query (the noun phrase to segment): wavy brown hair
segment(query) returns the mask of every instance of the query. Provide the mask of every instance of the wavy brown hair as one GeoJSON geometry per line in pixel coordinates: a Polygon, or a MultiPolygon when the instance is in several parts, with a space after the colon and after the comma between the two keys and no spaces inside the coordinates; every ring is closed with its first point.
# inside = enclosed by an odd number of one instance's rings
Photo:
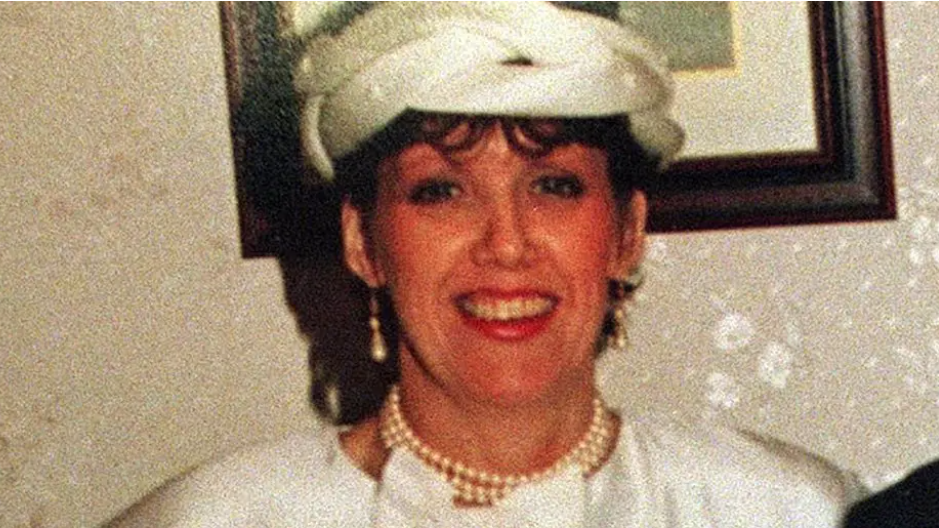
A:
{"type": "MultiPolygon", "coordinates": [[[[477,116],[416,112],[407,112],[355,151],[336,162],[336,189],[343,201],[347,200],[362,212],[366,222],[370,221],[376,205],[378,184],[376,175],[379,163],[416,143],[427,143],[446,153],[454,153],[473,147],[491,127],[501,127],[512,148],[526,156],[541,157],[560,145],[579,143],[603,149],[607,155],[610,182],[618,207],[625,208],[634,190],[644,188],[646,182],[658,172],[659,159],[643,150],[629,132],[628,118],[621,116],[594,118],[549,119],[496,116],[477,116]]],[[[349,324],[329,323],[333,337],[318,340],[311,352],[312,384],[311,396],[315,407],[327,418],[339,424],[351,424],[377,413],[390,386],[398,380],[398,336],[400,328],[386,291],[378,291],[382,332],[388,346],[389,357],[380,365],[369,358],[368,311],[367,307],[368,287],[353,278],[345,287],[355,305],[349,324]]],[[[603,326],[602,335],[608,334],[612,325],[608,317],[603,326]]],[[[319,314],[325,318],[335,317],[331,314],[319,314]]]]}

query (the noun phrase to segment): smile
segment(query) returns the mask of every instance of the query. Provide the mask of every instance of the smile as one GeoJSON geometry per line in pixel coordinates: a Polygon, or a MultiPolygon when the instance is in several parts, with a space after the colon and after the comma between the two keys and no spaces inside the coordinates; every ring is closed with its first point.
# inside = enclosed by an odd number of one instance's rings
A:
{"type": "Polygon", "coordinates": [[[460,299],[458,303],[462,311],[471,316],[485,321],[502,322],[513,321],[543,317],[551,312],[557,304],[556,299],[542,295],[530,295],[507,298],[498,298],[482,295],[471,295],[460,299]]]}

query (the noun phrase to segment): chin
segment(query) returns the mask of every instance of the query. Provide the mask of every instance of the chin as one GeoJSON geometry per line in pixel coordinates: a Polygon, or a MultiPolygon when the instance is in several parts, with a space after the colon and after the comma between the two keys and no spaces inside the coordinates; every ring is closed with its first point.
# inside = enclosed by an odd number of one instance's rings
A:
{"type": "Polygon", "coordinates": [[[543,363],[538,365],[531,365],[513,372],[507,372],[503,369],[497,372],[481,372],[471,378],[462,380],[472,397],[482,400],[487,400],[499,406],[515,406],[535,403],[560,397],[565,398],[573,391],[588,389],[592,391],[593,383],[592,365],[581,369],[571,366],[560,367],[543,363]],[[583,371],[580,375],[576,375],[576,371],[583,371]],[[556,368],[543,368],[552,366],[556,368]]]}

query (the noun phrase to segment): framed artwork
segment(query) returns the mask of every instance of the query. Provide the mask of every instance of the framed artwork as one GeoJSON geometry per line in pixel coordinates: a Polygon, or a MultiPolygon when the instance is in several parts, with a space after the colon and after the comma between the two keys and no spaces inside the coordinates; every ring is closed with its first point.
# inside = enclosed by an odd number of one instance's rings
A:
{"type": "Polygon", "coordinates": [[[684,154],[650,191],[651,209],[650,227],[654,232],[887,219],[896,218],[893,177],[882,4],[865,2],[751,3],[732,3],[735,37],[735,65],[725,68],[676,73],[677,93],[676,110],[689,135],[684,154]]]}
{"type": "MultiPolygon", "coordinates": [[[[689,135],[682,155],[650,188],[650,230],[660,232],[887,219],[895,215],[882,5],[878,3],[784,2],[777,3],[719,2],[596,2],[594,6],[632,25],[667,51],[677,84],[676,115],[689,135]]],[[[335,254],[338,249],[338,203],[328,190],[301,183],[310,176],[299,148],[298,103],[292,88],[292,62],[298,51],[288,33],[301,4],[221,2],[222,36],[224,40],[243,255],[247,257],[335,254]]],[[[366,9],[369,2],[356,2],[349,9],[366,9]]]]}

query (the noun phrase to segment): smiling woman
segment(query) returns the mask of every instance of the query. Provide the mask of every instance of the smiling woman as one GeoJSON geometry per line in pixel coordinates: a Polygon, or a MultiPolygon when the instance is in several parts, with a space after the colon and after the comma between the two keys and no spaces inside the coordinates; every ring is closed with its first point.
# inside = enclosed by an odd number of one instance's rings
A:
{"type": "MultiPolygon", "coordinates": [[[[312,166],[341,196],[341,235],[346,265],[366,286],[371,298],[371,348],[361,351],[334,342],[336,376],[365,356],[389,371],[393,383],[381,386],[374,410],[342,428],[329,428],[232,455],[168,484],[118,520],[113,526],[740,526],[834,526],[858,489],[849,476],[799,450],[735,431],[609,408],[596,386],[595,361],[599,353],[617,353],[625,325],[622,305],[643,257],[647,208],[643,185],[677,154],[683,131],[670,117],[671,79],[659,55],[624,28],[603,18],[542,3],[383,3],[337,28],[305,38],[310,50],[298,63],[297,88],[304,98],[302,136],[312,166]]],[[[324,411],[339,420],[344,399],[368,388],[326,382],[324,411]]]]}
{"type": "MultiPolygon", "coordinates": [[[[554,391],[552,406],[566,405],[575,387],[592,386],[590,358],[595,354],[596,334],[584,333],[581,329],[600,327],[606,302],[607,279],[637,266],[642,247],[642,214],[631,215],[629,225],[619,222],[605,149],[585,145],[576,136],[565,138],[566,144],[553,145],[547,140],[559,140],[565,126],[556,126],[558,137],[546,137],[540,142],[514,121],[466,120],[442,135],[436,144],[418,140],[378,166],[377,205],[364,223],[361,210],[348,205],[343,213],[348,264],[371,288],[387,287],[404,332],[401,362],[402,385],[416,391],[416,383],[427,388],[495,402],[526,401],[544,391],[554,391]]],[[[642,195],[629,193],[623,207],[643,208],[642,195]]],[[[419,398],[443,402],[453,399],[429,394],[419,398]]]]}

